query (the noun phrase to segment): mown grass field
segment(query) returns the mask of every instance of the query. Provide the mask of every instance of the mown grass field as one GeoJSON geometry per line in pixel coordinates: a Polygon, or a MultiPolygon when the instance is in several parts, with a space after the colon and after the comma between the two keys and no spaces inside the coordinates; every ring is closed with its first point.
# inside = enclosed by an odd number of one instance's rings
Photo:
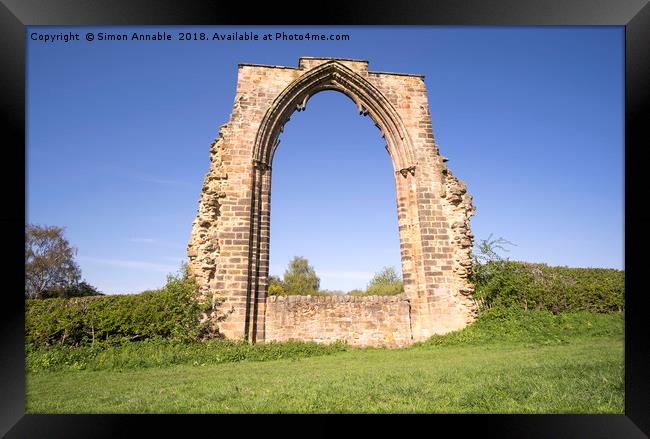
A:
{"type": "Polygon", "coordinates": [[[545,312],[492,312],[465,330],[402,349],[355,349],[339,345],[325,347],[299,343],[250,346],[219,342],[209,344],[137,343],[105,349],[35,350],[28,354],[27,413],[624,413],[623,317],[621,313],[599,314],[584,312],[555,315],[545,312]]]}

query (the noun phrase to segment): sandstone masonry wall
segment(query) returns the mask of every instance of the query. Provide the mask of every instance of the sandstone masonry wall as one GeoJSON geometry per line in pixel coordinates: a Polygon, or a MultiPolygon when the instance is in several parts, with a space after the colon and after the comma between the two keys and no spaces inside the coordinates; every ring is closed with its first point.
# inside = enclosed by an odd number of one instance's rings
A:
{"type": "Polygon", "coordinates": [[[410,316],[410,306],[407,298],[403,295],[396,296],[371,296],[361,297],[339,296],[269,296],[266,308],[266,341],[313,341],[321,343],[331,343],[338,340],[347,342],[352,345],[382,347],[403,347],[411,344],[410,316]]]}

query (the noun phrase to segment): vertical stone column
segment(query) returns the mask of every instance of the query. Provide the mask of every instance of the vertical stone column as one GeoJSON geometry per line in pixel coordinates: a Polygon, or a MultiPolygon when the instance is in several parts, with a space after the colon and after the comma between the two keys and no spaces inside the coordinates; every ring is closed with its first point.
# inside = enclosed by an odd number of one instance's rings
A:
{"type": "Polygon", "coordinates": [[[447,159],[441,156],[433,134],[424,78],[413,77],[407,88],[410,101],[402,113],[407,115],[409,129],[416,151],[418,164],[416,169],[418,217],[424,276],[421,292],[417,299],[418,304],[411,307],[418,310],[421,326],[418,331],[414,331],[414,340],[423,340],[434,334],[439,334],[462,328],[475,318],[475,305],[465,294],[473,292],[473,286],[468,283],[472,237],[469,231],[469,218],[474,212],[470,196],[466,193],[465,184],[452,176],[445,163],[447,159]],[[453,187],[454,196],[449,196],[449,187],[453,187]]]}
{"type": "Polygon", "coordinates": [[[247,306],[245,328],[246,338],[253,342],[264,341],[264,321],[266,305],[269,254],[270,210],[270,193],[271,169],[269,165],[263,162],[253,160],[253,176],[252,213],[250,223],[250,234],[249,257],[251,262],[249,266],[247,298],[247,306]]]}
{"type": "Polygon", "coordinates": [[[212,144],[210,152],[210,168],[204,182],[188,248],[190,273],[196,277],[200,287],[200,299],[213,301],[217,309],[205,317],[210,319],[213,334],[232,339],[250,339],[263,337],[263,323],[265,308],[266,279],[268,272],[268,240],[269,236],[268,209],[257,209],[261,205],[269,205],[270,169],[253,161],[253,147],[261,121],[274,99],[300,72],[294,68],[240,64],[238,69],[237,88],[232,111],[228,122],[220,128],[218,139],[212,144]],[[262,251],[259,260],[254,250],[259,240],[262,251]],[[261,190],[254,191],[254,185],[261,184],[261,190]]]}
{"type": "MultiPolygon", "coordinates": [[[[452,176],[445,163],[446,159],[441,156],[433,134],[427,94],[424,78],[418,75],[396,74],[370,72],[369,79],[386,97],[399,115],[410,140],[415,157],[414,162],[404,169],[396,169],[396,187],[405,292],[410,302],[413,341],[423,340],[434,334],[438,334],[461,328],[474,319],[475,306],[467,296],[474,288],[467,281],[471,264],[469,253],[473,242],[469,226],[469,218],[474,212],[470,197],[466,192],[464,184],[452,176]],[[448,196],[451,187],[454,195],[448,196]]],[[[407,145],[405,141],[399,142],[399,146],[392,150],[398,152],[407,145]]]]}
{"type": "Polygon", "coordinates": [[[257,317],[257,326],[256,341],[265,341],[265,319],[268,294],[269,261],[270,253],[270,232],[271,192],[272,170],[269,166],[263,176],[262,188],[260,229],[261,233],[260,250],[260,263],[258,275],[259,277],[259,287],[257,295],[258,310],[257,317]]]}
{"type": "Polygon", "coordinates": [[[402,273],[406,297],[409,299],[410,309],[411,330],[412,334],[419,334],[427,327],[426,312],[423,308],[421,298],[425,295],[424,282],[424,265],[420,235],[419,211],[417,201],[417,185],[415,177],[416,167],[411,168],[395,171],[395,177],[400,245],[400,249],[402,264],[402,273]]]}

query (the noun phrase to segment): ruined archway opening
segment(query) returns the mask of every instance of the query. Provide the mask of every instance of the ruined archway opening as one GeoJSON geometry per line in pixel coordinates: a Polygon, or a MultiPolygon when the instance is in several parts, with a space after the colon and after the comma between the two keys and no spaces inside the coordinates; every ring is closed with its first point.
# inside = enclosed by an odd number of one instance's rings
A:
{"type": "Polygon", "coordinates": [[[271,183],[270,256],[269,274],[281,277],[293,256],[305,256],[314,267],[321,280],[320,289],[341,294],[356,289],[365,289],[370,278],[383,267],[392,266],[401,276],[401,260],[393,164],[385,148],[386,143],[372,118],[359,116],[358,107],[349,97],[337,91],[325,90],[310,96],[306,110],[292,114],[291,119],[285,126],[273,158],[271,183]]]}
{"type": "Polygon", "coordinates": [[[452,175],[434,142],[424,80],[421,75],[368,71],[368,61],[360,60],[301,57],[297,67],[268,66],[249,64],[239,64],[237,91],[230,119],[219,129],[219,135],[210,148],[210,168],[203,185],[188,251],[190,273],[198,280],[201,297],[218,299],[223,316],[209,319],[225,337],[257,341],[308,340],[320,342],[343,340],[362,346],[404,346],[432,335],[462,328],[474,318],[475,306],[468,297],[473,288],[468,279],[472,238],[468,222],[474,210],[464,184],[452,175]],[[369,115],[380,130],[390,155],[395,186],[404,294],[389,299],[351,300],[344,296],[327,296],[328,300],[280,301],[266,295],[269,270],[271,163],[283,126],[296,110],[302,110],[309,98],[317,92],[334,89],[353,99],[359,113],[369,115]],[[308,320],[318,325],[306,324],[304,317],[314,313],[319,317],[308,320]]]}

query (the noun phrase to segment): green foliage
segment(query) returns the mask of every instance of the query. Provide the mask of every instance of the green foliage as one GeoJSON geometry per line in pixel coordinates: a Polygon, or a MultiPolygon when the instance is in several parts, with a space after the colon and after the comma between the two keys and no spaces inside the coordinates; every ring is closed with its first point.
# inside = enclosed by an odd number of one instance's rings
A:
{"type": "Polygon", "coordinates": [[[347,294],[351,296],[360,296],[365,295],[365,291],[361,289],[354,289],[350,291],[347,294]]]}
{"type": "Polygon", "coordinates": [[[376,285],[382,285],[395,284],[401,282],[401,278],[398,276],[394,267],[383,267],[379,272],[374,275],[370,282],[368,286],[369,288],[376,285]]]}
{"type": "Polygon", "coordinates": [[[471,279],[475,284],[484,284],[497,272],[503,269],[507,261],[507,258],[503,258],[497,250],[506,251],[510,251],[504,246],[509,245],[515,245],[503,238],[492,239],[492,234],[486,239],[480,240],[475,245],[472,255],[472,262],[473,260],[471,279]]]}
{"type": "Polygon", "coordinates": [[[77,297],[98,296],[103,294],[99,292],[96,288],[89,284],[85,281],[83,281],[66,288],[57,289],[53,290],[48,290],[44,291],[40,294],[38,298],[43,299],[47,298],[64,297],[77,297]]]}
{"type": "Polygon", "coordinates": [[[365,293],[368,295],[394,295],[403,293],[404,289],[403,282],[400,276],[397,275],[396,270],[392,267],[384,267],[380,272],[376,273],[369,283],[365,293]]]}
{"type": "Polygon", "coordinates": [[[135,340],[162,337],[186,340],[197,338],[205,326],[199,323],[200,314],[207,310],[208,305],[199,304],[196,299],[198,288],[195,280],[184,273],[175,276],[168,276],[167,283],[163,288],[131,295],[114,295],[73,298],[57,298],[26,301],[26,342],[35,346],[62,345],[76,346],[99,343],[115,344],[135,340]]]}
{"type": "Polygon", "coordinates": [[[269,296],[282,295],[286,295],[286,293],[282,285],[274,284],[270,285],[269,286],[268,290],[268,294],[269,296]]]}
{"type": "Polygon", "coordinates": [[[581,312],[557,315],[544,311],[526,311],[514,308],[492,310],[482,315],[476,323],[462,330],[404,349],[355,349],[341,344],[332,346],[302,343],[274,343],[253,345],[223,341],[184,343],[160,339],[129,343],[108,348],[56,346],[27,351],[26,413],[426,413],[624,413],[624,321],[621,313],[600,314],[581,312]]]}
{"type": "Polygon", "coordinates": [[[339,342],[327,345],[310,342],[294,342],[255,344],[225,340],[208,340],[201,342],[187,342],[170,339],[158,338],[112,346],[100,345],[75,347],[71,346],[51,346],[36,348],[30,345],[27,350],[27,369],[32,372],[63,370],[115,370],[139,368],[162,367],[178,364],[195,365],[210,365],[243,361],[268,361],[282,359],[293,359],[335,354],[350,349],[346,344],[339,342]]]}
{"type": "Polygon", "coordinates": [[[519,343],[523,342],[536,345],[563,344],[573,340],[588,337],[605,337],[622,338],[624,331],[624,318],[623,313],[600,314],[587,311],[580,311],[555,314],[549,311],[526,311],[516,306],[511,307],[494,307],[481,314],[476,322],[459,331],[455,331],[448,334],[435,336],[420,344],[414,345],[419,347],[432,346],[460,346],[478,344],[482,345],[489,344],[519,343]]]}
{"type": "Polygon", "coordinates": [[[368,287],[364,295],[371,296],[375,295],[380,296],[396,295],[404,292],[403,283],[400,281],[393,284],[379,284],[373,285],[368,287]]]}
{"type": "Polygon", "coordinates": [[[473,269],[471,280],[476,285],[475,298],[487,308],[496,307],[505,308],[516,306],[526,309],[547,310],[556,313],[583,310],[598,312],[609,312],[624,310],[624,271],[612,269],[555,267],[544,264],[512,261],[502,257],[497,250],[509,251],[503,246],[513,244],[503,238],[493,239],[491,234],[486,240],[481,240],[477,245],[473,254],[473,269]]]}
{"type": "Polygon", "coordinates": [[[303,257],[297,256],[290,261],[288,268],[284,274],[284,280],[283,284],[284,290],[287,295],[317,295],[319,290],[320,280],[316,274],[314,268],[309,264],[307,259],[303,257]]]}
{"type": "Polygon", "coordinates": [[[246,361],[235,363],[212,364],[199,362],[163,367],[82,371],[76,370],[28,372],[25,410],[28,414],[57,413],[304,413],[489,413],[624,413],[625,387],[623,342],[621,338],[592,337],[554,345],[505,345],[433,346],[417,349],[389,350],[356,350],[302,359],[281,359],[277,361],[246,361]]]}
{"type": "Polygon", "coordinates": [[[287,295],[285,290],[283,281],[279,277],[275,276],[269,276],[268,281],[268,296],[281,295],[287,295]]]}
{"type": "Polygon", "coordinates": [[[605,312],[620,311],[624,309],[624,271],[612,269],[555,267],[543,264],[509,261],[489,261],[479,268],[481,276],[476,283],[475,297],[484,300],[489,307],[503,307],[518,306],[524,309],[547,310],[557,313],[569,311],[586,310],[596,312],[605,312]]]}
{"type": "Polygon", "coordinates": [[[348,292],[349,295],[356,296],[366,296],[377,295],[379,296],[394,295],[400,294],[404,292],[404,287],[402,279],[397,273],[394,267],[385,267],[375,274],[369,283],[366,290],[356,289],[348,292]]]}
{"type": "Polygon", "coordinates": [[[512,246],[515,244],[501,237],[494,239],[492,239],[493,234],[490,234],[487,239],[480,240],[475,245],[475,249],[473,253],[474,262],[483,263],[489,261],[500,260],[504,259],[497,250],[508,252],[509,251],[505,246],[509,245],[512,246]]]}
{"type": "MultiPolygon", "coordinates": [[[[227,340],[185,341],[169,338],[152,338],[147,340],[113,345],[102,343],[82,346],[58,345],[37,347],[33,345],[27,346],[27,367],[30,372],[64,370],[115,370],[139,368],[162,367],[179,364],[194,365],[210,365],[243,361],[265,361],[302,358],[326,355],[350,351],[377,351],[398,352],[393,350],[352,348],[341,342],[327,345],[310,342],[276,342],[257,344],[227,340]]],[[[624,318],[622,313],[599,314],[582,311],[556,315],[547,311],[527,311],[514,307],[510,308],[494,308],[481,315],[475,323],[459,331],[431,338],[408,349],[427,349],[439,346],[454,346],[525,345],[530,346],[561,345],[592,337],[603,337],[623,340],[624,318]]]]}
{"type": "Polygon", "coordinates": [[[320,290],[317,295],[322,296],[340,295],[344,295],[345,293],[341,290],[320,290]]]}
{"type": "Polygon", "coordinates": [[[96,288],[85,281],[82,281],[66,291],[67,297],[81,297],[103,295],[96,288]]]}
{"type": "MultiPolygon", "coordinates": [[[[271,296],[282,295],[286,295],[290,294],[286,285],[279,277],[275,276],[269,276],[269,280],[268,295],[271,296]]],[[[343,292],[341,291],[321,290],[317,291],[309,290],[305,290],[311,292],[307,293],[299,293],[302,295],[320,296],[324,296],[338,294],[343,294],[343,292]]],[[[306,291],[302,289],[298,291],[306,291]]]]}

